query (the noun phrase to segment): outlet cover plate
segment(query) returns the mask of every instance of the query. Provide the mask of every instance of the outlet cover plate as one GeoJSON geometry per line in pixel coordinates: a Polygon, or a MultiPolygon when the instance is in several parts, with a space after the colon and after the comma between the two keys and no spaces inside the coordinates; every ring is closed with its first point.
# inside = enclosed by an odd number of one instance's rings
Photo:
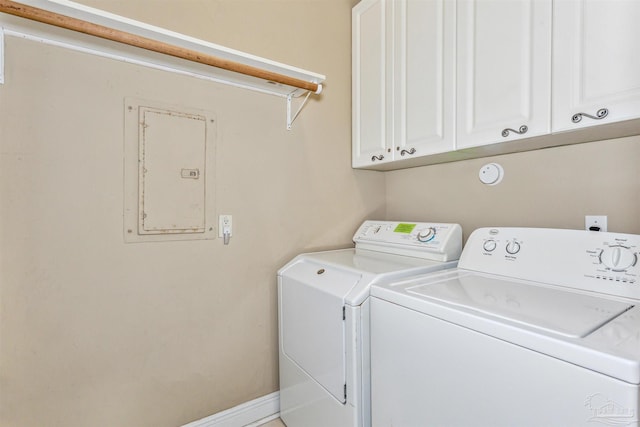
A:
{"type": "Polygon", "coordinates": [[[229,232],[229,236],[233,236],[232,221],[232,215],[224,214],[220,214],[219,218],[218,237],[223,237],[225,227],[228,227],[229,232]]]}
{"type": "Polygon", "coordinates": [[[593,227],[597,227],[600,229],[597,231],[607,232],[607,215],[586,215],[585,218],[585,230],[589,230],[593,227]]]}

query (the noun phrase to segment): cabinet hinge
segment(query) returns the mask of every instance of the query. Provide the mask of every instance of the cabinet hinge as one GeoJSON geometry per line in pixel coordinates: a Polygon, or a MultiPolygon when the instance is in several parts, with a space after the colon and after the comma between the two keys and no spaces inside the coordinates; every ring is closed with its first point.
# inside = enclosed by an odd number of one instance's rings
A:
{"type": "Polygon", "coordinates": [[[342,320],[346,320],[346,306],[343,306],[342,313],[342,320]]]}
{"type": "Polygon", "coordinates": [[[347,385],[345,382],[344,387],[344,399],[346,403],[347,397],[347,385]]]}

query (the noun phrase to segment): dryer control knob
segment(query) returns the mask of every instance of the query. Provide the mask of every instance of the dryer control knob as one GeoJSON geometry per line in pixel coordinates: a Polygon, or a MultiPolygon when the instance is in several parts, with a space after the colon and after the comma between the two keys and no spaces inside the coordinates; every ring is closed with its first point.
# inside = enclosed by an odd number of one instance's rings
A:
{"type": "Polygon", "coordinates": [[[506,252],[513,255],[519,252],[521,247],[519,243],[517,241],[513,240],[514,241],[509,242],[506,247],[506,252]]]}
{"type": "Polygon", "coordinates": [[[637,254],[633,253],[630,249],[622,246],[612,246],[603,250],[600,254],[600,262],[613,271],[618,272],[624,271],[637,264],[637,254]]]}
{"type": "Polygon", "coordinates": [[[430,227],[420,231],[417,236],[417,240],[424,243],[428,242],[434,239],[436,235],[436,231],[434,227],[430,227]]]}

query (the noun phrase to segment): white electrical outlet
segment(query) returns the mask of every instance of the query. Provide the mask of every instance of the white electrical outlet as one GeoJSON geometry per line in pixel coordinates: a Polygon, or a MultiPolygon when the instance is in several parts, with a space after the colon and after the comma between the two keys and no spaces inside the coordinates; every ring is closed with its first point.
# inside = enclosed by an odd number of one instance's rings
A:
{"type": "Polygon", "coordinates": [[[585,228],[586,230],[607,232],[607,216],[605,215],[596,216],[590,215],[586,215],[585,218],[585,228]]]}
{"type": "Polygon", "coordinates": [[[226,232],[228,236],[232,236],[232,215],[219,215],[219,222],[218,237],[223,237],[226,232]]]}

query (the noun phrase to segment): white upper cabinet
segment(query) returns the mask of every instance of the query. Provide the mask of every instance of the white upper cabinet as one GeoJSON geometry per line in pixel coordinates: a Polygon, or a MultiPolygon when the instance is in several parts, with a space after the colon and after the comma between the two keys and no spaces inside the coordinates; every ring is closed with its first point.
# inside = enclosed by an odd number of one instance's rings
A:
{"type": "Polygon", "coordinates": [[[640,134],[640,0],[363,0],[353,8],[353,168],[389,170],[498,154],[640,134]],[[613,126],[588,127],[617,122],[613,126]]]}
{"type": "Polygon", "coordinates": [[[352,161],[353,167],[365,166],[375,163],[384,163],[393,159],[391,151],[387,146],[391,136],[390,129],[387,125],[389,118],[387,111],[387,67],[392,67],[387,59],[387,43],[386,30],[387,22],[385,8],[387,4],[385,0],[362,0],[352,11],[352,121],[352,161]]]}
{"type": "Polygon", "coordinates": [[[457,149],[509,141],[550,133],[551,60],[552,8],[551,0],[459,0],[457,4],[458,10],[457,41],[457,149]]]}
{"type": "Polygon", "coordinates": [[[552,128],[554,132],[632,119],[640,117],[640,0],[555,0],[554,7],[553,102],[552,128]]]}
{"type": "Polygon", "coordinates": [[[393,2],[393,124],[393,141],[394,157],[398,160],[453,150],[455,108],[454,99],[455,71],[454,67],[455,37],[455,2],[448,0],[398,0],[393,2]]]}
{"type": "Polygon", "coordinates": [[[455,2],[450,0],[363,0],[353,10],[352,19],[353,39],[353,167],[366,167],[388,162],[450,151],[454,148],[455,22],[455,2]]]}

